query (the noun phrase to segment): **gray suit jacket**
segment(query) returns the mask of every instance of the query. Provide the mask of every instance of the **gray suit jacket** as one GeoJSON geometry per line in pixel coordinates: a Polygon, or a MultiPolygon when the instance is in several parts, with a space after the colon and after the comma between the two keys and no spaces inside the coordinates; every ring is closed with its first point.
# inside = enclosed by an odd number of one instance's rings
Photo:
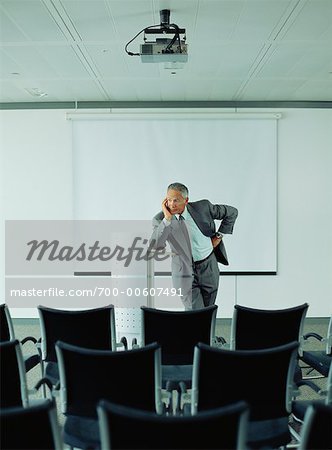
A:
{"type": "MultiPolygon", "coordinates": [[[[206,237],[213,237],[216,231],[215,220],[221,220],[218,231],[224,234],[232,234],[235,221],[238,215],[238,210],[232,206],[224,205],[214,205],[207,200],[201,200],[194,202],[188,202],[187,207],[188,211],[200,230],[206,237]]],[[[156,240],[155,247],[157,248],[164,247],[168,241],[172,251],[176,255],[182,255],[182,259],[187,259],[191,266],[191,257],[185,247],[183,241],[183,236],[179,231],[179,224],[175,217],[173,217],[169,226],[166,226],[163,221],[164,215],[161,210],[153,219],[153,229],[152,239],[156,240]]],[[[225,265],[229,264],[225,247],[222,239],[220,243],[214,250],[217,261],[225,265]]],[[[172,258],[173,264],[177,264],[177,258],[172,258]]]]}

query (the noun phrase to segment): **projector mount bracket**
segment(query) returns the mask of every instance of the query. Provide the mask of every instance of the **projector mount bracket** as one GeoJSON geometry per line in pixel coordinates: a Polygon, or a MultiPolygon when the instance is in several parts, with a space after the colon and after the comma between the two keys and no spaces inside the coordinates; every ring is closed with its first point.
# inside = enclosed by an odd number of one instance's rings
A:
{"type": "Polygon", "coordinates": [[[160,10],[160,24],[156,25],[149,26],[145,28],[139,32],[126,44],[125,49],[126,53],[130,56],[141,56],[141,53],[135,53],[128,51],[128,47],[140,34],[144,33],[144,41],[146,41],[146,35],[154,35],[158,34],[169,35],[173,35],[173,37],[170,41],[167,46],[163,51],[163,53],[173,53],[172,48],[173,44],[178,40],[179,48],[179,52],[182,53],[181,46],[181,40],[180,35],[184,34],[183,41],[184,43],[186,39],[185,35],[186,29],[182,28],[175,24],[170,24],[170,10],[166,9],[160,10]]]}

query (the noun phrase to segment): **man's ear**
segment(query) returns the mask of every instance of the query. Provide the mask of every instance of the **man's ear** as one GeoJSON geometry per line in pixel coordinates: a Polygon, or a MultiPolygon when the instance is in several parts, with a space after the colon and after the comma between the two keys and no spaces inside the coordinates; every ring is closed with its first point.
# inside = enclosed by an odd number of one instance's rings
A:
{"type": "Polygon", "coordinates": [[[185,204],[186,206],[189,200],[188,196],[185,201],[185,204]]]}

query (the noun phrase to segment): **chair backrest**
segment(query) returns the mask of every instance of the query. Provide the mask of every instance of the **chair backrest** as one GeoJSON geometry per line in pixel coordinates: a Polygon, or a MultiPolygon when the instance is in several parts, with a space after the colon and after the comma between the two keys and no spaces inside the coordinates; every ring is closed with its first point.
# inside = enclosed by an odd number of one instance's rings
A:
{"type": "Polygon", "coordinates": [[[290,415],[293,391],[293,379],[296,362],[298,343],[294,342],[283,346],[259,350],[226,350],[199,344],[195,347],[192,389],[192,413],[217,407],[221,407],[242,400],[246,401],[250,409],[250,420],[267,420],[290,415]]]}
{"type": "Polygon", "coordinates": [[[327,332],[326,343],[326,354],[332,356],[332,314],[329,321],[329,323],[327,332]]]}
{"type": "Polygon", "coordinates": [[[161,379],[160,346],[156,344],[152,344],[143,348],[119,352],[86,349],[59,342],[56,345],[60,378],[60,395],[62,406],[62,412],[68,415],[73,415],[85,417],[95,417],[98,400],[105,399],[121,404],[162,413],[161,394],[161,379]]]}
{"type": "Polygon", "coordinates": [[[331,362],[327,378],[326,387],[326,392],[325,403],[332,406],[332,360],[331,362]]]}
{"type": "Polygon", "coordinates": [[[47,400],[41,404],[25,408],[21,407],[2,409],[0,413],[1,429],[2,430],[0,440],[2,449],[26,449],[43,450],[47,449],[60,450],[63,448],[56,413],[55,401],[47,400]]]}
{"type": "Polygon", "coordinates": [[[47,362],[56,362],[55,344],[58,340],[86,348],[111,350],[115,350],[116,344],[114,308],[112,304],[106,307],[84,310],[65,310],[48,308],[43,306],[38,306],[38,310],[40,319],[41,335],[41,347],[43,360],[47,362]]]}
{"type": "Polygon", "coordinates": [[[142,346],[154,342],[160,344],[162,351],[162,364],[167,365],[175,365],[180,364],[187,365],[191,365],[193,361],[194,348],[197,343],[201,342],[211,345],[215,335],[215,325],[217,309],[217,305],[213,305],[202,309],[187,311],[166,311],[145,307],[141,307],[142,315],[142,346]]]}
{"type": "Polygon", "coordinates": [[[194,416],[162,416],[144,411],[121,406],[102,400],[98,406],[99,427],[101,438],[101,450],[120,449],[206,449],[245,449],[248,414],[248,409],[245,402],[241,402],[222,408],[200,413],[194,416]]]}
{"type": "Polygon", "coordinates": [[[13,340],[0,343],[0,381],[1,385],[0,398],[0,404],[1,408],[5,408],[19,406],[28,406],[28,395],[27,382],[24,362],[21,347],[21,345],[18,340],[13,340]]]}
{"type": "Polygon", "coordinates": [[[314,403],[309,406],[306,412],[303,425],[301,430],[299,450],[328,450],[332,449],[332,405],[327,405],[320,403],[314,403]]]}
{"type": "Polygon", "coordinates": [[[303,329],[305,317],[308,309],[308,303],[303,304],[295,307],[276,310],[255,309],[235,304],[232,322],[231,337],[231,349],[242,350],[249,350],[269,348],[286,344],[295,341],[299,341],[299,354],[302,352],[303,329]]]}
{"type": "Polygon", "coordinates": [[[1,304],[0,307],[0,342],[3,342],[16,339],[15,338],[14,329],[9,310],[6,304],[1,304]]]}

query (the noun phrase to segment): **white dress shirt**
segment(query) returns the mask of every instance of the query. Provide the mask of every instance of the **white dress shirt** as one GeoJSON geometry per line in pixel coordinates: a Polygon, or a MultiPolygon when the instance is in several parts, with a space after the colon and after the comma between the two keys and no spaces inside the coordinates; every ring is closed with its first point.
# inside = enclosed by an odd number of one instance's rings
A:
{"type": "MultiPolygon", "coordinates": [[[[189,213],[186,206],[182,214],[181,214],[186,224],[190,239],[192,251],[192,256],[194,261],[199,261],[204,259],[210,255],[213,249],[211,238],[206,236],[202,233],[189,213]]],[[[163,221],[166,226],[168,226],[172,223],[164,218],[163,221]]],[[[176,219],[179,220],[179,214],[175,214],[176,219]]]]}

